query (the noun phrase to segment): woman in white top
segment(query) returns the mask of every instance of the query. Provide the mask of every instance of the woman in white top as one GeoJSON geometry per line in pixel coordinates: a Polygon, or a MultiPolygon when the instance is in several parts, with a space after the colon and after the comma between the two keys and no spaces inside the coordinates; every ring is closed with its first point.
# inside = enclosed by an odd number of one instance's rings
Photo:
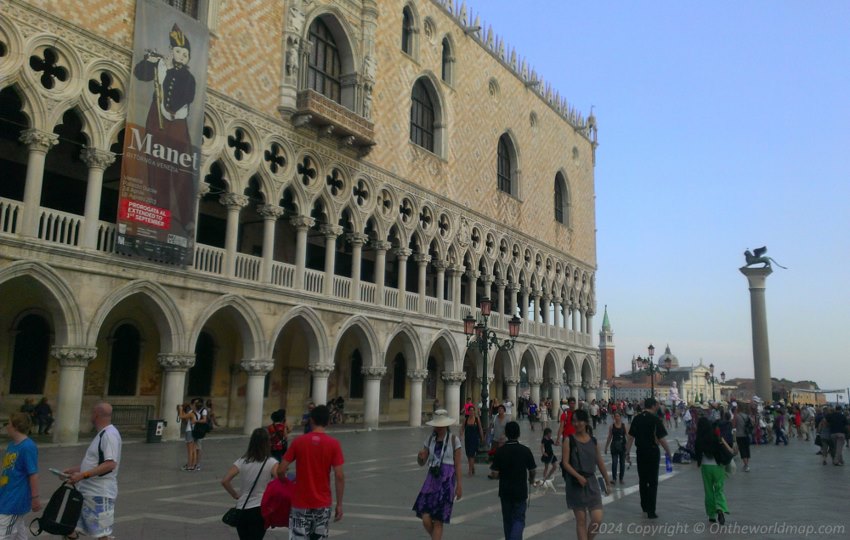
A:
{"type": "Polygon", "coordinates": [[[243,510],[238,524],[236,528],[240,540],[259,540],[263,538],[266,530],[260,507],[264,491],[269,481],[276,476],[278,461],[271,457],[269,434],[264,428],[257,428],[252,433],[247,452],[233,464],[221,481],[223,488],[237,501],[235,507],[243,510]],[[241,488],[238,493],[233,487],[231,482],[237,475],[241,475],[241,488]]]}

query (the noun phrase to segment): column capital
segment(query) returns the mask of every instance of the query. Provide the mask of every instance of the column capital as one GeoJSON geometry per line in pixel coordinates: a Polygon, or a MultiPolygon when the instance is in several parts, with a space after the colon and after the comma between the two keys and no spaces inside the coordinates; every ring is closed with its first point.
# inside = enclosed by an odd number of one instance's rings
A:
{"type": "Polygon", "coordinates": [[[336,238],[342,234],[343,229],[340,225],[323,224],[320,228],[320,232],[327,238],[336,238]]]}
{"type": "Polygon", "coordinates": [[[407,377],[411,379],[411,380],[415,382],[419,382],[423,381],[427,378],[428,374],[428,370],[407,370],[407,377]]]}
{"type": "Polygon", "coordinates": [[[530,385],[539,386],[544,383],[544,379],[541,377],[537,377],[533,378],[529,378],[529,383],[530,385]]]}
{"type": "Polygon", "coordinates": [[[387,373],[387,368],[382,366],[365,366],[361,369],[361,373],[368,379],[381,379],[387,373]]]}
{"type": "Polygon", "coordinates": [[[482,280],[485,284],[488,283],[493,283],[495,279],[493,275],[488,273],[482,273],[484,274],[480,274],[480,276],[482,280]]]}
{"type": "Polygon", "coordinates": [[[519,378],[513,377],[507,377],[505,380],[506,383],[510,385],[514,385],[519,384],[520,380],[519,378]]]}
{"type": "Polygon", "coordinates": [[[372,243],[373,247],[378,251],[383,251],[385,252],[392,248],[392,244],[391,243],[387,241],[380,240],[372,243]]]}
{"type": "Polygon", "coordinates": [[[161,353],[157,355],[157,361],[162,368],[167,371],[186,371],[194,366],[196,358],[194,354],[184,353],[161,353]]]}
{"type": "Polygon", "coordinates": [[[522,286],[518,289],[521,294],[525,296],[530,294],[531,290],[529,287],[525,286],[522,286]]]}
{"type": "Polygon", "coordinates": [[[290,218],[290,224],[298,230],[301,231],[309,229],[315,225],[315,219],[309,216],[297,215],[290,218]]]}
{"type": "Polygon", "coordinates": [[[196,195],[197,199],[201,199],[209,193],[211,189],[209,184],[207,182],[201,181],[198,186],[197,194],[196,195]]]}
{"type": "Polygon", "coordinates": [[[422,266],[426,265],[431,262],[431,256],[427,254],[423,253],[418,253],[413,256],[415,262],[422,266]]]}
{"type": "Polygon", "coordinates": [[[449,265],[447,261],[441,259],[437,259],[437,260],[432,261],[432,266],[438,271],[444,271],[449,268],[450,265],[449,265]]]}
{"type": "Polygon", "coordinates": [[[499,289],[505,289],[507,285],[507,281],[503,279],[499,278],[493,280],[493,284],[497,287],[497,291],[499,289]]]}
{"type": "Polygon", "coordinates": [[[59,136],[54,133],[42,131],[37,129],[31,128],[32,129],[23,130],[19,138],[19,141],[27,146],[31,150],[40,150],[44,152],[48,151],[59,142],[59,136]]]}
{"type": "Polygon", "coordinates": [[[96,357],[97,351],[97,347],[52,346],[51,349],[51,355],[59,361],[60,367],[74,367],[85,368],[96,357]]]}
{"type": "Polygon", "coordinates": [[[477,280],[481,275],[480,271],[476,270],[469,270],[465,272],[465,275],[469,278],[473,280],[477,280]]]}
{"type": "Polygon", "coordinates": [[[542,289],[535,289],[531,290],[531,296],[535,298],[539,298],[543,296],[543,292],[542,289]]]}
{"type": "Polygon", "coordinates": [[[116,155],[112,152],[90,147],[85,147],[82,151],[80,155],[81,160],[90,168],[95,168],[104,170],[110,166],[116,159],[116,155]]]}
{"type": "Polygon", "coordinates": [[[562,303],[563,299],[562,297],[558,296],[552,298],[552,301],[556,304],[560,305],[562,303]]]}
{"type": "Polygon", "coordinates": [[[450,383],[459,383],[463,382],[466,378],[466,374],[462,371],[457,372],[442,372],[442,378],[445,382],[450,383]]]}
{"type": "Polygon", "coordinates": [[[361,247],[366,244],[369,239],[368,235],[364,233],[350,233],[346,235],[346,239],[352,246],[357,247],[361,247]]]}
{"type": "Polygon", "coordinates": [[[334,371],[335,367],[334,365],[324,364],[314,364],[309,366],[308,365],[308,370],[316,376],[327,377],[334,371]]]}
{"type": "Polygon", "coordinates": [[[235,208],[240,209],[246,206],[249,202],[249,198],[244,195],[236,193],[223,193],[219,198],[220,205],[221,204],[229,209],[235,208]]]}
{"type": "Polygon", "coordinates": [[[269,372],[274,368],[274,360],[270,358],[254,358],[256,359],[243,360],[240,365],[249,375],[264,375],[269,372]]]}
{"type": "Polygon", "coordinates": [[[457,276],[462,275],[465,270],[465,266],[461,264],[457,264],[455,265],[451,265],[447,268],[452,275],[457,276]]]}
{"type": "Polygon", "coordinates": [[[394,250],[395,255],[399,258],[407,259],[408,258],[412,255],[413,251],[409,248],[398,248],[394,250]]]}
{"type": "Polygon", "coordinates": [[[261,216],[266,219],[276,220],[280,218],[284,213],[284,209],[280,206],[269,204],[265,204],[258,206],[257,213],[261,216]]]}

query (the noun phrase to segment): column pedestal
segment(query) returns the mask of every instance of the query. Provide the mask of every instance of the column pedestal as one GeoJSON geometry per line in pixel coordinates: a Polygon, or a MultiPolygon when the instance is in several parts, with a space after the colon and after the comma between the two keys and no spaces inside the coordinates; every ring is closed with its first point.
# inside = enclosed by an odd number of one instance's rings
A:
{"type": "Polygon", "coordinates": [[[161,405],[159,416],[167,422],[162,436],[165,441],[182,439],[183,435],[180,430],[181,422],[177,421],[177,409],[183,402],[185,387],[185,380],[187,372],[195,364],[195,355],[162,353],[158,355],[158,362],[164,372],[163,379],[161,405]]]}
{"type": "Polygon", "coordinates": [[[255,359],[241,362],[242,367],[247,373],[245,421],[243,427],[243,434],[250,435],[255,428],[262,427],[264,423],[263,418],[264,389],[265,377],[274,367],[274,363],[273,359],[255,359]]]}
{"type": "Polygon", "coordinates": [[[751,311],[752,339],[755,385],[755,389],[758,396],[768,402],[772,401],[772,388],[769,349],[768,332],[765,297],[766,279],[772,272],[771,267],[759,268],[742,267],[739,271],[747,277],[749,286],[751,311]]]}
{"type": "Polygon", "coordinates": [[[97,349],[93,347],[52,347],[51,352],[52,356],[58,359],[60,365],[59,378],[59,390],[56,409],[56,424],[54,428],[53,441],[57,443],[76,443],[79,438],[81,410],[84,385],[84,376],[86,367],[96,356],[97,349]]]}
{"type": "Polygon", "coordinates": [[[377,428],[379,424],[380,404],[380,391],[381,381],[386,372],[386,367],[365,367],[361,370],[365,378],[364,393],[364,426],[368,428],[377,428]]]}

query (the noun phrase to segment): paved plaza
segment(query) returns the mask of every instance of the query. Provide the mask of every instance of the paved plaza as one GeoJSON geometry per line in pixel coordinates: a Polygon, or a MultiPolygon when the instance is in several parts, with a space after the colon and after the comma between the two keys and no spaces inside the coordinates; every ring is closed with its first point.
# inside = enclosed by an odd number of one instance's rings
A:
{"type": "MultiPolygon", "coordinates": [[[[850,475],[846,467],[822,466],[813,444],[792,440],[788,447],[754,447],[751,473],[739,472],[728,480],[726,490],[731,512],[724,529],[712,529],[704,515],[702,483],[696,465],[675,465],[673,473],[663,475],[659,488],[658,520],[641,518],[635,465],[626,471],[626,484],[606,499],[601,538],[756,538],[761,539],[846,538],[850,517],[848,498],[850,475]]],[[[120,474],[115,538],[122,540],[149,539],[163,540],[236,538],[235,531],[221,524],[220,517],[232,502],[218,482],[229,466],[246,449],[247,437],[216,433],[205,440],[201,472],[180,472],[186,456],[183,442],[145,444],[139,434],[126,434],[120,474]]],[[[330,431],[341,440],[346,458],[345,518],[331,527],[333,539],[403,539],[428,538],[411,508],[426,472],[415,464],[415,456],[427,434],[427,428],[388,427],[372,431],[344,429],[330,431]]],[[[486,540],[502,537],[497,481],[486,479],[486,471],[480,464],[475,478],[464,477],[464,498],[455,504],[452,522],[445,530],[445,539],[486,540]]],[[[575,538],[573,519],[565,504],[562,480],[557,478],[558,493],[534,493],[528,513],[525,538],[575,538]]],[[[47,471],[49,467],[62,468],[78,464],[86,447],[82,444],[64,448],[42,443],[40,447],[41,492],[46,499],[59,482],[47,471]]],[[[525,421],[521,441],[530,445],[538,458],[540,429],[531,434],[525,421]]],[[[275,529],[268,532],[267,538],[288,538],[287,529],[275,529]]],[[[671,435],[671,448],[675,449],[674,438],[685,439],[681,428],[671,435]]],[[[608,427],[601,426],[600,438],[608,427]]]]}

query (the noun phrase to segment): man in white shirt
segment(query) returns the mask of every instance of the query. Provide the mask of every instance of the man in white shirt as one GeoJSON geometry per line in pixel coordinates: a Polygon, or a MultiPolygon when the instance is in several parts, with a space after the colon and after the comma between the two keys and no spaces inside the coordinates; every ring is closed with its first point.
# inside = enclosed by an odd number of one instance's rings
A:
{"type": "Polygon", "coordinates": [[[91,420],[98,433],[94,437],[88,448],[80,466],[67,469],[63,472],[69,475],[69,482],[77,487],[84,497],[84,504],[82,513],[76,528],[77,534],[67,538],[77,538],[80,533],[101,539],[107,539],[112,535],[114,519],[114,504],[117,497],[117,477],[121,456],[122,440],[118,430],[111,424],[112,406],[105,401],[93,406],[91,420]]]}

